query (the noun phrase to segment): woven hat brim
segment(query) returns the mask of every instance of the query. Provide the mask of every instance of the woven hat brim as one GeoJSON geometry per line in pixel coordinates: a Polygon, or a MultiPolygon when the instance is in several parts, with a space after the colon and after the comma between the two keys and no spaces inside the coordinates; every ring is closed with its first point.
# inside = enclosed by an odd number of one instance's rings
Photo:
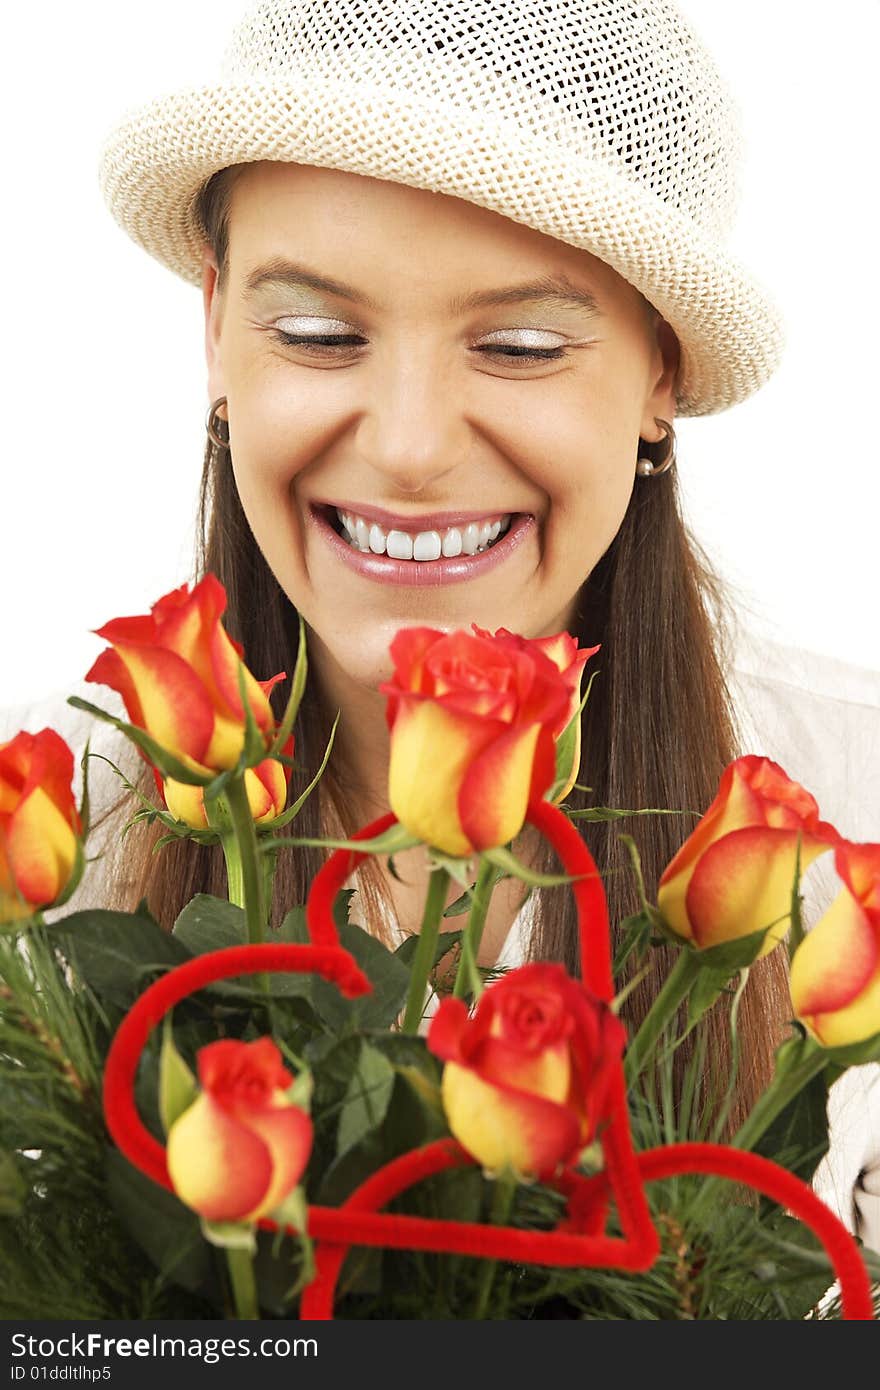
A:
{"type": "Polygon", "coordinates": [[[212,173],[233,164],[270,160],[328,167],[460,197],[597,256],[637,288],[674,328],[683,350],[676,409],[683,416],[715,413],[746,399],[764,384],[778,365],[784,343],[780,316],[768,292],[737,260],[695,223],[617,171],[600,155],[533,138],[519,125],[489,112],[485,115],[411,99],[403,92],[339,86],[324,81],[295,86],[275,83],[219,84],[185,89],[128,112],[103,144],[98,175],[106,205],[123,230],[153,257],[189,283],[200,284],[203,234],[194,213],[197,194],[212,173]]]}

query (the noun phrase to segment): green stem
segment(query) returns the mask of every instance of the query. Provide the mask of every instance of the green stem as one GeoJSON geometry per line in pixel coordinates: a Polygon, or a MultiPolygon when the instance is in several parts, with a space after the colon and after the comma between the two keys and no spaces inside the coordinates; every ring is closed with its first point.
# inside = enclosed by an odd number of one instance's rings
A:
{"type": "MultiPolygon", "coordinates": [[[[806,1084],[828,1064],[828,1058],[823,1049],[810,1040],[805,1040],[803,1055],[800,1060],[776,1075],[765,1093],[761,1096],[744,1123],[729,1143],[734,1148],[752,1151],[759,1140],[777,1117],[806,1084]]],[[[691,1209],[691,1219],[697,1228],[711,1222],[719,1200],[721,1180],[709,1177],[705,1182],[691,1209]]]]}
{"type": "Polygon", "coordinates": [[[811,1079],[822,1071],[828,1064],[828,1056],[823,1048],[810,1040],[805,1042],[803,1056],[800,1061],[787,1068],[781,1075],[777,1074],[764,1094],[760,1097],[742,1126],[730,1142],[732,1146],[740,1149],[751,1150],[777,1117],[811,1079]]]}
{"type": "Polygon", "coordinates": [[[674,1016],[683,1000],[689,992],[701,968],[696,951],[683,948],[677,960],[639,1029],[627,1048],[624,1064],[627,1085],[631,1086],[640,1075],[653,1055],[657,1040],[674,1016]]]}
{"type": "MultiPolygon", "coordinates": [[[[515,1175],[508,1169],[497,1176],[494,1187],[490,1217],[491,1225],[505,1225],[509,1218],[517,1185],[515,1175]]],[[[472,1316],[474,1320],[485,1320],[489,1300],[498,1266],[497,1260],[485,1260],[481,1265],[474,1308],[472,1316]]]]}
{"type": "Polygon", "coordinates": [[[227,871],[227,894],[230,903],[243,909],[245,908],[245,901],[244,882],[241,857],[234,834],[228,833],[222,836],[221,840],[227,871]]]}
{"type": "Polygon", "coordinates": [[[467,926],[462,939],[462,951],[453,991],[454,997],[463,998],[470,992],[476,998],[481,993],[482,983],[477,966],[477,959],[493,885],[494,867],[489,860],[481,857],[467,926]]]}
{"type": "Polygon", "coordinates": [[[253,1269],[253,1256],[249,1250],[238,1248],[227,1248],[226,1254],[237,1318],[241,1320],[259,1320],[259,1310],[256,1285],[253,1269]]]}
{"type": "Polygon", "coordinates": [[[445,905],[450,877],[448,871],[441,867],[436,867],[431,871],[421,928],[412,969],[403,1026],[403,1033],[417,1034],[423,1014],[428,977],[435,962],[436,946],[441,918],[445,905]]]}
{"type": "Polygon", "coordinates": [[[242,775],[231,779],[224,791],[234,834],[234,847],[224,838],[224,849],[227,861],[230,900],[243,907],[246,915],[249,942],[257,945],[264,941],[267,916],[265,903],[263,874],[260,864],[256,832],[242,775]],[[233,898],[233,879],[239,896],[233,898]],[[233,847],[237,852],[237,866],[234,861],[233,847]]]}

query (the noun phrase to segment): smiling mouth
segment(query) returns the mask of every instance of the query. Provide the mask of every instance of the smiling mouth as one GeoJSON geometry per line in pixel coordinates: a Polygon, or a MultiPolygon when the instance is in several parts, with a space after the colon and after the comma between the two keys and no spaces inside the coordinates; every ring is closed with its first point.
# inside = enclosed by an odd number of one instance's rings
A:
{"type": "Polygon", "coordinates": [[[484,519],[441,528],[433,528],[419,531],[384,527],[370,519],[337,507],[328,506],[320,510],[339,537],[352,549],[361,553],[387,557],[396,560],[426,563],[463,556],[473,556],[491,549],[507,532],[518,513],[499,513],[484,519]]]}
{"type": "Polygon", "coordinates": [[[345,504],[311,501],[308,508],[317,534],[346,568],[372,582],[405,586],[436,587],[476,579],[500,566],[537,535],[538,521],[534,514],[526,512],[494,513],[440,512],[420,518],[423,529],[405,531],[392,525],[401,519],[370,505],[361,517],[345,504]],[[383,527],[378,515],[388,524],[383,527]]]}

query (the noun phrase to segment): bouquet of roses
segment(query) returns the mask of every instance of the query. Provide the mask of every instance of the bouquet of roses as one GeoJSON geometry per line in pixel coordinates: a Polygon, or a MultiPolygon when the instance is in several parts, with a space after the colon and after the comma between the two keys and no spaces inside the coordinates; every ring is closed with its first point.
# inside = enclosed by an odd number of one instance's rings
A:
{"type": "MultiPolygon", "coordinates": [[[[109,644],[87,677],[120,693],[128,722],[84,701],[71,702],[121,729],[154,769],[158,797],[134,821],[161,822],[165,837],[223,846],[229,899],[197,895],[172,923],[106,909],[60,913],[88,868],[88,747],[80,806],[73,797],[74,754],[55,731],[22,732],[0,748],[0,1236],[6,1316],[161,1317],[670,1318],[871,1318],[880,1261],[859,1246],[807,1185],[827,1146],[826,1089],[845,1067],[880,1057],[880,845],[850,843],[820,817],[814,798],[767,758],[745,755],[726,768],[715,799],[662,875],[656,905],[645,897],[636,843],[626,836],[643,908],[622,924],[614,962],[603,882],[565,803],[579,773],[583,670],[591,655],[566,634],[530,641],[508,632],[401,630],[390,646],[396,674],[386,686],[390,812],[343,841],[299,839],[288,829],[325,770],[331,746],[304,793],[288,806],[296,719],[308,675],[303,627],[286,710],[277,721],[268,696],[278,680],[257,681],[221,623],[226,594],[213,576],[161,598],[148,616],[111,621],[98,633],[109,644]],[[751,964],[789,941],[792,1033],[779,1050],[774,1079],[728,1144],[719,1143],[736,1076],[716,1076],[702,1029],[711,1011],[724,1010],[735,1043],[737,1004],[751,964]],[[580,979],[553,963],[531,963],[494,976],[477,963],[492,890],[509,876],[576,895],[580,941],[580,979]],[[425,845],[431,868],[421,925],[395,951],[349,920],[349,878],[369,854],[388,857],[425,845]],[[627,1038],[617,977],[661,945],[678,954],[643,1024],[627,1038]],[[278,856],[317,842],[329,851],[307,897],[271,928],[268,908],[278,856]],[[809,933],[801,929],[801,873],[830,849],[842,884],[839,896],[809,933]],[[564,872],[538,875],[510,847],[527,823],[551,843],[564,872]],[[673,1086],[673,1057],[684,1035],[696,1041],[681,1084],[673,1086]],[[718,1201],[724,1180],[738,1197],[718,1201]]],[[[637,814],[594,806],[593,820],[637,814]]]]}

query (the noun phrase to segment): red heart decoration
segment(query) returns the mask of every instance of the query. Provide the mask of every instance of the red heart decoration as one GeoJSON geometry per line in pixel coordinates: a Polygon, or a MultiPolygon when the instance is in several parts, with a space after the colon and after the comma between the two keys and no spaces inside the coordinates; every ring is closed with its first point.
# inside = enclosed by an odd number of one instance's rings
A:
{"type": "MultiPolygon", "coordinates": [[[[377,1209],[416,1182],[441,1170],[473,1161],[454,1140],[443,1140],[399,1157],[372,1175],[340,1208],[309,1207],[308,1230],[319,1242],[316,1278],[302,1296],[302,1317],[331,1319],[337,1277],[351,1244],[452,1253],[562,1267],[615,1267],[638,1270],[651,1267],[660,1249],[645,1197],[642,1182],[680,1172],[708,1172],[745,1181],[779,1201],[810,1224],[824,1242],[840,1281],[845,1318],[872,1318],[873,1312],[867,1272],[849,1233],[804,1184],[783,1169],[755,1155],[713,1145],[677,1145],[636,1156],[632,1146],[622,1064],[612,1082],[608,1121],[600,1134],[606,1169],[591,1180],[569,1168],[555,1182],[568,1199],[567,1215],[551,1232],[383,1214],[377,1209]],[[604,1235],[609,1196],[615,1200],[624,1237],[604,1235]]],[[[133,1088],[139,1058],[153,1029],[177,1002],[210,983],[237,975],[274,971],[318,974],[336,984],[347,998],[370,992],[371,985],[349,953],[340,946],[332,916],[334,895],[366,855],[346,849],[335,853],[316,876],[306,909],[311,945],[260,944],[226,948],[184,963],[150,986],[123,1019],[108,1053],[104,1079],[104,1109],[110,1133],[125,1157],[159,1184],[171,1190],[164,1148],[149,1134],[137,1113],[133,1088]]],[[[578,906],[583,982],[599,997],[610,1001],[613,990],[606,900],[598,871],[581,837],[558,808],[541,801],[529,806],[529,820],[550,838],[567,872],[578,876],[572,886],[578,906]]],[[[355,839],[371,839],[396,821],[390,813],[358,832],[355,839]]],[[[275,1222],[262,1220],[259,1226],[277,1230],[275,1222]]]]}

